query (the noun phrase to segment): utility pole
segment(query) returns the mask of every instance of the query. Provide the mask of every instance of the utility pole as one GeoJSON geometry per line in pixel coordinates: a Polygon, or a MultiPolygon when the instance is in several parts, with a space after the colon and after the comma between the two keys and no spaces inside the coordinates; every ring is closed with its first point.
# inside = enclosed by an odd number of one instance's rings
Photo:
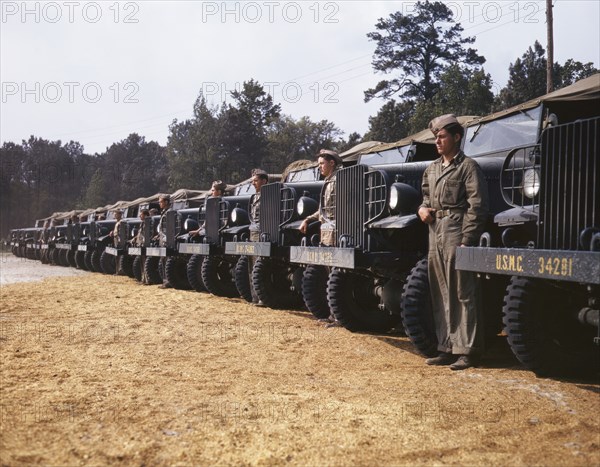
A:
{"type": "Polygon", "coordinates": [[[552,0],[546,0],[546,11],[547,33],[547,93],[552,92],[553,88],[553,80],[552,75],[554,59],[553,58],[553,25],[552,0]]]}

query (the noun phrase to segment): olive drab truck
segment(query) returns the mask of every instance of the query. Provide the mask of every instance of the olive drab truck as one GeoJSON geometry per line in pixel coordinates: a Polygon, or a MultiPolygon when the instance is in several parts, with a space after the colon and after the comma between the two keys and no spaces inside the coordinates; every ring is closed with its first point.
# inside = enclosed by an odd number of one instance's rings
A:
{"type": "Polygon", "coordinates": [[[481,236],[480,246],[457,248],[456,268],[478,272],[488,282],[502,288],[504,295],[502,314],[503,325],[512,351],[523,365],[540,375],[597,372],[599,368],[600,340],[599,314],[600,306],[600,194],[598,186],[600,179],[600,73],[572,85],[471,124],[466,130],[465,153],[502,153],[504,160],[496,175],[501,181],[499,188],[508,208],[496,213],[488,231],[481,236]]]}

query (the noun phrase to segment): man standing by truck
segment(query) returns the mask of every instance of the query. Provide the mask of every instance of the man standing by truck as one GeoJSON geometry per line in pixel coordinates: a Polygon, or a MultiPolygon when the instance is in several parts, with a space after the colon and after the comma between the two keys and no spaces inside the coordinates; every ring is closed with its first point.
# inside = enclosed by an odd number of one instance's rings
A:
{"type": "MultiPolygon", "coordinates": [[[[157,229],[157,235],[153,238],[158,241],[160,247],[166,247],[166,235],[165,233],[167,217],[167,213],[171,208],[170,199],[170,195],[166,194],[159,195],[159,204],[161,211],[160,217],[157,229]]],[[[164,272],[165,268],[166,261],[167,257],[162,257],[161,259],[163,274],[163,284],[158,287],[161,288],[172,288],[172,285],[168,281],[164,272]]]]}
{"type": "MultiPolygon", "coordinates": [[[[256,192],[252,197],[250,201],[250,219],[251,223],[250,230],[250,241],[256,242],[260,241],[260,199],[262,186],[268,183],[268,176],[267,172],[261,169],[254,169],[252,172],[252,184],[256,192]]],[[[248,271],[250,288],[253,304],[262,305],[253,285],[253,268],[256,261],[256,256],[248,256],[248,271]]]]}
{"type": "Polygon", "coordinates": [[[435,330],[437,336],[439,356],[425,360],[428,365],[449,365],[452,370],[462,370],[476,365],[483,350],[483,328],[480,289],[475,273],[455,270],[456,247],[477,245],[480,236],[483,231],[488,212],[488,189],[482,170],[474,160],[467,157],[460,149],[464,131],[454,115],[448,114],[436,118],[430,122],[429,127],[435,137],[437,151],[441,157],[433,162],[424,172],[422,184],[423,202],[418,211],[420,219],[429,225],[429,239],[428,270],[435,330]]]}
{"type": "MultiPolygon", "coordinates": [[[[335,245],[335,232],[336,176],[338,170],[342,165],[342,159],[336,152],[325,149],[321,149],[318,154],[318,159],[319,169],[325,181],[322,203],[317,211],[304,219],[299,229],[302,234],[307,234],[310,223],[320,220],[320,244],[325,247],[331,247],[335,245]]],[[[327,322],[326,327],[337,327],[340,325],[333,314],[330,311],[330,317],[319,320],[327,322]]],[[[327,275],[330,273],[329,268],[327,268],[327,275]]]]}
{"type": "Polygon", "coordinates": [[[335,178],[337,171],[342,164],[342,160],[336,152],[329,150],[321,149],[318,155],[318,159],[319,169],[325,181],[325,191],[323,195],[323,206],[319,206],[317,211],[304,219],[300,227],[301,233],[306,234],[310,223],[317,221],[321,221],[321,244],[324,246],[334,246],[335,240],[335,234],[334,225],[324,223],[326,220],[321,213],[322,208],[328,219],[334,222],[335,196],[335,178]]]}

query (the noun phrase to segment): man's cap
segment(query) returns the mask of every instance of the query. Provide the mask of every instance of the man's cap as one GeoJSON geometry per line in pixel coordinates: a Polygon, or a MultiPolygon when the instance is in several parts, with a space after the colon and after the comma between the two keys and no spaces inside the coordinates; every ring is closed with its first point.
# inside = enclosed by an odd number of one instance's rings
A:
{"type": "Polygon", "coordinates": [[[431,132],[435,135],[442,129],[454,124],[461,125],[454,114],[446,114],[435,118],[429,123],[429,128],[431,132]]]}
{"type": "Polygon", "coordinates": [[[162,194],[160,195],[159,196],[159,200],[162,199],[168,202],[170,202],[170,198],[171,198],[169,194],[162,194]]]}
{"type": "Polygon", "coordinates": [[[212,188],[219,190],[223,192],[226,190],[227,184],[224,182],[220,180],[214,180],[212,184],[212,188]]]}
{"type": "Polygon", "coordinates": [[[337,152],[331,150],[325,149],[321,149],[318,154],[317,156],[319,157],[324,155],[328,155],[332,157],[336,162],[338,164],[342,164],[343,160],[342,159],[337,152]]]}
{"type": "Polygon", "coordinates": [[[256,168],[251,171],[251,176],[262,175],[267,175],[268,177],[268,173],[262,169],[256,168]]]}

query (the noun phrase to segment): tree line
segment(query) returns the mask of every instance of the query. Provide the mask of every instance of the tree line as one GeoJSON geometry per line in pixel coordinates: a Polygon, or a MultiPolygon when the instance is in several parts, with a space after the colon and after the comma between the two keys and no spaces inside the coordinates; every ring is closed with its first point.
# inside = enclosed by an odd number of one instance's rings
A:
{"type": "MultiPolygon", "coordinates": [[[[492,77],[484,70],[485,58],[470,46],[476,39],[462,36],[463,28],[453,20],[451,10],[441,2],[417,2],[413,13],[407,15],[397,12],[379,20],[367,37],[376,44],[372,64],[375,71],[390,77],[365,92],[365,101],[378,98],[385,101],[377,114],[368,118],[369,128],[365,134],[352,133],[347,136],[332,122],[325,120],[315,122],[305,116],[298,119],[282,113],[281,108],[256,80],[250,79],[237,91],[231,93],[232,103],[210,108],[201,92],[193,104],[193,117],[181,121],[175,120],[170,124],[167,145],[162,146],[135,133],[113,144],[100,154],[86,154],[82,145],[74,140],[65,144],[33,136],[21,143],[5,142],[0,149],[1,178],[0,183],[0,235],[6,236],[10,227],[33,225],[35,219],[46,217],[55,211],[96,207],[162,192],[172,192],[179,188],[206,189],[215,178],[234,183],[247,178],[252,168],[260,167],[272,173],[280,173],[293,160],[312,159],[320,148],[327,147],[341,152],[363,141],[395,141],[425,128],[429,120],[439,114],[452,112],[458,115],[485,115],[546,94],[546,60],[544,47],[537,41],[509,66],[509,79],[506,86],[494,96],[492,77]]],[[[568,60],[563,64],[553,63],[554,81],[557,89],[597,72],[593,64],[568,60]]]]}

